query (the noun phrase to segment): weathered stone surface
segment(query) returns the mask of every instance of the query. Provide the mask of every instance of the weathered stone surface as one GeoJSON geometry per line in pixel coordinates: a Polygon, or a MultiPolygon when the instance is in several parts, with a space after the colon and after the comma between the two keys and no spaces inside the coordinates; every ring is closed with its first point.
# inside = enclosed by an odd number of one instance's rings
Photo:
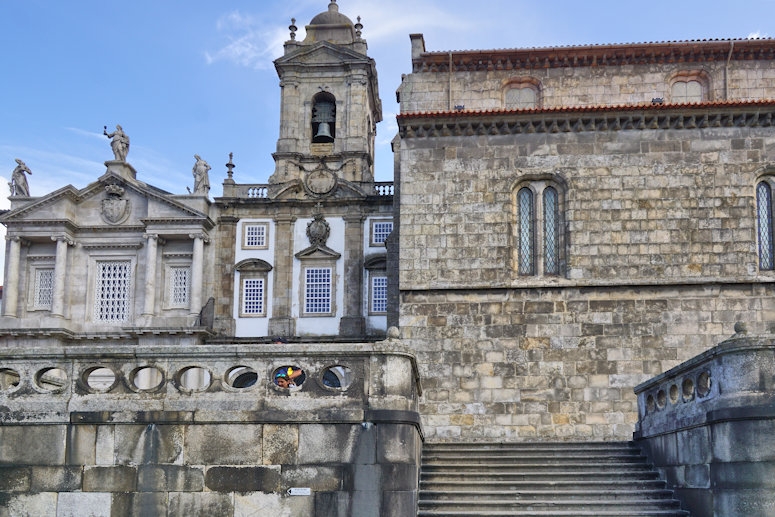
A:
{"type": "Polygon", "coordinates": [[[83,467],[79,465],[77,466],[54,466],[50,467],[40,466],[31,467],[31,481],[30,488],[32,492],[67,492],[80,490],[82,486],[83,476],[83,467]]]}
{"type": "Polygon", "coordinates": [[[0,426],[0,465],[63,465],[65,461],[66,439],[66,425],[10,425],[8,426],[0,426]]]}
{"type": "Polygon", "coordinates": [[[138,476],[137,490],[141,492],[179,492],[202,491],[204,486],[204,476],[203,467],[193,467],[173,465],[141,465],[137,467],[138,476]]]}
{"type": "Polygon", "coordinates": [[[208,425],[190,425],[185,428],[185,443],[184,460],[186,464],[206,465],[215,463],[237,465],[261,463],[262,455],[262,426],[255,424],[240,425],[228,424],[210,424],[208,425]]]}
{"type": "Polygon", "coordinates": [[[91,493],[65,492],[58,495],[56,507],[56,517],[80,517],[84,516],[93,517],[110,517],[116,513],[112,513],[112,494],[108,493],[91,493]]]}
{"type": "Polygon", "coordinates": [[[236,467],[214,466],[206,469],[205,476],[205,485],[210,490],[220,492],[276,492],[280,490],[281,471],[279,467],[268,466],[252,467],[236,467]]]}
{"type": "Polygon", "coordinates": [[[231,494],[227,494],[204,492],[200,493],[185,492],[181,493],[169,493],[169,505],[167,511],[167,517],[189,517],[195,515],[230,516],[234,514],[234,507],[231,494]]]}
{"type": "Polygon", "coordinates": [[[86,492],[134,492],[137,488],[137,467],[131,466],[119,466],[101,467],[85,467],[83,474],[83,490],[86,492]]]}
{"type": "Polygon", "coordinates": [[[57,493],[52,492],[31,494],[27,493],[16,494],[0,492],[0,517],[25,517],[33,515],[37,517],[57,517],[57,493]]]}

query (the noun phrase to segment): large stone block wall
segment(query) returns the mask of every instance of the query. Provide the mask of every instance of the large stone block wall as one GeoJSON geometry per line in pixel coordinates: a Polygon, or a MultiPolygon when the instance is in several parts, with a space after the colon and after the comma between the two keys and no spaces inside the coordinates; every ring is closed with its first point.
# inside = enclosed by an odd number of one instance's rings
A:
{"type": "MultiPolygon", "coordinates": [[[[697,282],[706,279],[772,279],[772,275],[758,271],[755,194],[757,178],[775,166],[775,134],[770,127],[754,128],[737,127],[671,130],[572,131],[506,135],[443,136],[445,131],[465,130],[466,124],[450,119],[439,119],[437,134],[404,138],[401,147],[401,289],[567,284],[566,280],[588,283],[611,283],[683,281],[697,282]],[[550,178],[560,185],[566,269],[559,278],[533,279],[516,274],[516,190],[522,181],[537,177],[550,178]]],[[[424,122],[407,122],[420,129],[424,122]]],[[[475,118],[469,121],[474,127],[482,121],[475,118]]]]}
{"type": "MultiPolygon", "coordinates": [[[[464,106],[466,110],[495,110],[504,108],[504,92],[510,81],[529,78],[539,84],[539,107],[550,108],[573,106],[602,106],[650,104],[653,98],[663,98],[669,103],[671,82],[678,73],[701,71],[707,83],[706,99],[711,100],[744,100],[768,98],[772,96],[772,85],[775,80],[775,71],[769,61],[733,61],[728,70],[728,83],[725,87],[725,63],[721,61],[698,63],[678,63],[654,65],[644,65],[568,67],[532,67],[516,70],[496,69],[484,70],[482,66],[474,65],[477,70],[462,71],[459,63],[451,79],[446,71],[412,73],[404,78],[400,88],[402,113],[424,111],[444,111],[456,106],[464,106]],[[449,94],[451,84],[451,107],[449,94]]],[[[456,63],[464,61],[475,62],[475,58],[452,56],[456,63]]]]}
{"type": "Polygon", "coordinates": [[[774,308],[772,272],[758,269],[755,186],[760,176],[771,171],[775,160],[775,132],[757,122],[733,123],[749,115],[720,111],[717,127],[703,126],[692,110],[685,113],[614,112],[610,114],[505,116],[483,115],[399,118],[401,130],[400,252],[401,334],[417,353],[426,389],[421,408],[429,439],[628,439],[637,417],[633,386],[711,347],[733,332],[734,323],[744,317],[753,332],[768,332],[774,308]],[[519,276],[517,269],[515,194],[522,182],[538,179],[552,179],[560,189],[564,262],[560,276],[519,276]]]}
{"type": "Polygon", "coordinates": [[[107,354],[98,347],[83,347],[66,358],[56,348],[8,348],[0,350],[0,516],[124,515],[315,516],[407,516],[416,512],[419,460],[422,437],[417,410],[417,371],[412,357],[393,345],[318,345],[313,348],[289,344],[280,349],[269,346],[203,345],[197,348],[112,346],[107,354]],[[308,377],[298,390],[281,390],[271,380],[273,371],[286,364],[302,368],[308,377]],[[322,380],[323,371],[330,365],[349,367],[353,382],[346,388],[329,388],[322,380]],[[139,389],[134,381],[137,368],[150,365],[164,374],[159,388],[139,389]],[[203,389],[187,389],[181,375],[192,366],[210,371],[210,380],[203,389]],[[88,373],[97,366],[112,369],[116,382],[105,388],[90,387],[88,373]],[[235,365],[256,373],[255,384],[238,388],[228,373],[235,365]],[[59,367],[67,376],[58,385],[41,381],[42,371],[59,367]]]}
{"type": "Polygon", "coordinates": [[[775,286],[738,285],[594,288],[556,288],[465,290],[436,290],[402,293],[401,333],[404,341],[416,350],[424,391],[420,406],[426,435],[429,440],[630,440],[638,415],[633,387],[706,350],[733,333],[735,321],[748,321],[750,327],[768,329],[775,315],[775,286]]]}
{"type": "Polygon", "coordinates": [[[639,419],[635,438],[692,515],[713,516],[741,515],[763,517],[772,515],[775,510],[775,455],[771,443],[775,420],[773,408],[775,388],[775,342],[772,335],[747,336],[744,325],[739,324],[735,335],[712,349],[636,387],[638,399],[639,419]]]}

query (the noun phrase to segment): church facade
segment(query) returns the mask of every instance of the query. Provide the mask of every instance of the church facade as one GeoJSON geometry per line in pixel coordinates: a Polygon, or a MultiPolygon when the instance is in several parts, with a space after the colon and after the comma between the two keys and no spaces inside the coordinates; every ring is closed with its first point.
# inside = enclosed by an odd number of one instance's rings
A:
{"type": "Polygon", "coordinates": [[[0,451],[2,502],[22,509],[95,507],[108,513],[176,510],[238,516],[259,509],[303,515],[405,516],[416,509],[422,441],[630,441],[640,412],[633,388],[710,348],[744,328],[754,336],[775,333],[775,250],[772,190],[775,186],[775,40],[720,40],[534,49],[428,52],[422,34],[411,35],[411,72],[400,81],[394,182],[374,181],[374,139],[382,114],[375,61],[369,57],[360,22],[353,23],[332,1],[297,41],[295,24],[275,67],[281,81],[281,118],[273,173],[266,184],[243,183],[230,157],[221,197],[209,199],[209,164],[196,155],[194,190],[183,196],[148,186],[131,164],[128,138],[120,127],[109,135],[115,156],[99,179],[82,189],[68,186],[38,198],[19,186],[0,221],[8,230],[0,332],[0,451]]]}

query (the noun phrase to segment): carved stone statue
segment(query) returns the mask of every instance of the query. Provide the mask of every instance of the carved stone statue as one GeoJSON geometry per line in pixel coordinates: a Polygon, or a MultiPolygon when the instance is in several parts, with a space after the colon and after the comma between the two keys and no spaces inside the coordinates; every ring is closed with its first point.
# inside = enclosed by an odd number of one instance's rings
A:
{"type": "Polygon", "coordinates": [[[193,195],[202,195],[207,196],[210,189],[209,177],[208,172],[211,168],[208,163],[197,154],[195,154],[196,163],[194,165],[192,171],[194,178],[194,184],[193,195]]]}
{"type": "Polygon", "coordinates": [[[17,158],[16,161],[17,165],[13,171],[11,181],[9,184],[10,191],[12,196],[29,196],[29,188],[25,173],[26,174],[33,174],[27,166],[22,160],[17,158]]]}
{"type": "Polygon", "coordinates": [[[116,125],[116,130],[112,133],[108,133],[106,125],[104,128],[104,135],[111,139],[111,147],[114,154],[115,160],[125,162],[129,148],[129,138],[123,131],[121,125],[116,125]]]}

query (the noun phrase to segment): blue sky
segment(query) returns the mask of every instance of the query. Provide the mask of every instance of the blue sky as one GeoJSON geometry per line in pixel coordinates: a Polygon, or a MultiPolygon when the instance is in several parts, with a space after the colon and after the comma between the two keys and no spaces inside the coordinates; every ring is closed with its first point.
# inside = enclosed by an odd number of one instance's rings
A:
{"type": "MultiPolygon", "coordinates": [[[[296,17],[302,39],[304,26],[314,15],[327,9],[328,0],[277,1],[273,0],[0,0],[0,176],[0,207],[7,207],[7,181],[18,157],[25,161],[34,173],[29,179],[31,195],[39,196],[68,184],[81,189],[104,173],[104,161],[113,157],[102,129],[120,124],[132,140],[128,160],[138,172],[139,179],[180,195],[193,183],[191,172],[195,152],[211,163],[212,196],[220,196],[229,153],[234,152],[235,180],[240,183],[265,183],[273,170],[273,157],[279,125],[279,87],[272,60],[281,55],[291,17],[296,17]]],[[[377,180],[392,180],[392,159],[389,142],[396,132],[395,90],[403,73],[410,73],[409,33],[424,33],[427,50],[526,47],[760,36],[775,36],[775,0],[718,1],[714,0],[653,0],[649,2],[542,0],[339,0],[340,11],[353,19],[360,14],[371,57],[376,58],[385,120],[378,126],[377,180]]]]}

